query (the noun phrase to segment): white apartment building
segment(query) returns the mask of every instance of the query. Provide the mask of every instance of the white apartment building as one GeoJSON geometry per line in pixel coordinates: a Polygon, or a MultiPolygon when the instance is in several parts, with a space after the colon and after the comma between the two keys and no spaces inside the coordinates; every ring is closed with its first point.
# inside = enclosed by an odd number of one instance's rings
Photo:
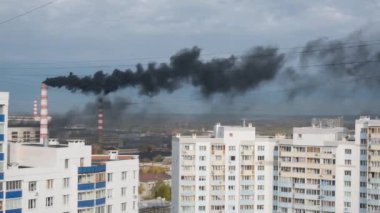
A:
{"type": "Polygon", "coordinates": [[[272,212],[274,204],[273,202],[274,168],[277,163],[274,161],[276,154],[276,141],[271,139],[260,139],[256,138],[255,128],[250,125],[243,127],[222,126],[217,124],[214,130],[214,136],[210,137],[201,137],[194,135],[190,137],[186,137],[178,135],[173,138],[172,147],[173,162],[172,171],[172,212],[272,212]]]}
{"type": "Polygon", "coordinates": [[[272,138],[256,137],[254,127],[226,127],[216,124],[213,137],[201,137],[197,136],[185,137],[178,135],[172,141],[173,152],[172,199],[172,212],[258,212],[311,213],[327,213],[340,212],[344,213],[371,212],[380,212],[380,120],[373,120],[368,117],[362,117],[356,121],[355,134],[350,133],[346,128],[332,125],[314,125],[310,127],[293,128],[293,138],[277,137],[272,138]]]}
{"type": "Polygon", "coordinates": [[[342,127],[330,127],[326,128],[314,127],[293,128],[293,140],[284,141],[279,141],[279,172],[277,192],[277,212],[318,213],[349,212],[360,212],[359,207],[359,179],[360,163],[359,159],[360,149],[360,145],[356,145],[354,140],[348,140],[348,130],[342,127]]]}
{"type": "Polygon", "coordinates": [[[18,213],[22,212],[35,213],[119,213],[138,213],[138,169],[139,163],[138,156],[123,156],[113,151],[106,155],[91,155],[91,146],[85,145],[84,140],[69,140],[67,145],[52,143],[47,145],[34,143],[8,143],[6,139],[6,129],[8,97],[8,93],[0,93],[0,141],[3,152],[0,156],[3,161],[0,190],[0,212],[11,213],[18,213]]]}

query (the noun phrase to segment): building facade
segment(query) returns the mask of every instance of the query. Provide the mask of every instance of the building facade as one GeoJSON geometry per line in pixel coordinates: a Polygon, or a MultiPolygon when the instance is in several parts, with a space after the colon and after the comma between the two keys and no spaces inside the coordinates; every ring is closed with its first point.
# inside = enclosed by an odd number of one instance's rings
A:
{"type": "Polygon", "coordinates": [[[264,137],[260,140],[256,140],[255,128],[250,125],[246,127],[238,127],[222,126],[218,123],[215,127],[213,137],[198,137],[194,135],[190,137],[185,137],[178,135],[173,138],[172,149],[173,147],[172,188],[172,212],[252,212],[261,211],[272,212],[274,204],[273,199],[274,172],[276,151],[276,141],[264,137]]]}
{"type": "Polygon", "coordinates": [[[138,199],[139,163],[138,156],[122,156],[112,151],[107,155],[91,155],[91,146],[85,145],[84,140],[71,140],[65,145],[54,143],[47,144],[35,143],[17,143],[7,142],[7,125],[8,93],[0,93],[0,120],[1,166],[1,173],[0,212],[11,213],[29,212],[44,213],[58,212],[65,213],[138,213],[138,199]]]}
{"type": "Polygon", "coordinates": [[[185,137],[178,135],[173,138],[172,210],[174,212],[258,212],[305,213],[364,212],[380,212],[380,120],[374,120],[367,117],[362,117],[356,121],[354,133],[341,126],[341,122],[330,122],[326,125],[313,125],[309,127],[293,128],[293,134],[292,138],[278,137],[262,137],[256,136],[254,127],[227,127],[216,124],[212,137],[201,137],[197,136],[185,137]]]}
{"type": "Polygon", "coordinates": [[[9,93],[4,92],[0,92],[0,190],[0,212],[2,212],[5,208],[4,189],[4,175],[7,165],[6,161],[7,145],[7,133],[8,109],[9,97],[9,93]]]}

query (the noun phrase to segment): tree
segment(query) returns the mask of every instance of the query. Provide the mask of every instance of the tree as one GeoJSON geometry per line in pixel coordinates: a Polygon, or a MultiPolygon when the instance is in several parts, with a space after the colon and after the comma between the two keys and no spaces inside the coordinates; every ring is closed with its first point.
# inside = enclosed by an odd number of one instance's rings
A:
{"type": "Polygon", "coordinates": [[[154,198],[159,198],[157,197],[165,198],[165,200],[170,201],[171,199],[171,187],[167,184],[162,181],[157,181],[155,185],[155,186],[152,191],[153,193],[154,198]]]}
{"type": "Polygon", "coordinates": [[[138,190],[140,195],[144,193],[143,192],[145,191],[145,189],[143,185],[139,185],[139,186],[138,190]]]}

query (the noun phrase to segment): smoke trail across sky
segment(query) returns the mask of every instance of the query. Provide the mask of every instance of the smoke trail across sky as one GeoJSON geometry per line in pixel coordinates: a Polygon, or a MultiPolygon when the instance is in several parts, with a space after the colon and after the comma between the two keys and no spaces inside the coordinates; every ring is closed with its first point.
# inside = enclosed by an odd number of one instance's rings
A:
{"type": "Polygon", "coordinates": [[[235,95],[243,93],[258,86],[263,82],[272,80],[277,74],[284,64],[284,54],[280,54],[276,48],[272,47],[257,47],[253,49],[246,54],[239,57],[232,56],[227,58],[217,58],[204,62],[200,59],[201,51],[197,46],[190,49],[183,49],[170,58],[170,64],[163,63],[158,65],[151,63],[145,68],[140,64],[136,65],[136,70],[115,70],[110,74],[106,74],[101,71],[96,72],[93,76],[88,76],[80,77],[71,73],[67,76],[61,76],[53,78],[49,78],[45,80],[46,84],[53,87],[64,87],[73,92],[92,93],[97,95],[101,94],[105,95],[127,87],[132,87],[137,88],[141,95],[153,96],[158,94],[163,90],[168,92],[172,92],[180,88],[185,84],[190,84],[195,87],[199,88],[202,95],[206,97],[218,93],[235,95]]]}

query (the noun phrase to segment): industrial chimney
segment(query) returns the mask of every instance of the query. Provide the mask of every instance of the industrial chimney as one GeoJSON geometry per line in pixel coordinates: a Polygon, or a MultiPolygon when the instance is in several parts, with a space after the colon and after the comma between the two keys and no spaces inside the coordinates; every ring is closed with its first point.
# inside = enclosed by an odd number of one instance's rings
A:
{"type": "Polygon", "coordinates": [[[37,100],[34,100],[33,105],[33,118],[36,119],[38,118],[38,105],[37,100]]]}
{"type": "Polygon", "coordinates": [[[48,144],[48,88],[46,84],[42,83],[41,88],[41,101],[40,105],[41,109],[40,114],[40,143],[41,143],[45,146],[49,145],[48,144]]]}
{"type": "Polygon", "coordinates": [[[98,137],[98,142],[100,145],[103,141],[104,125],[104,117],[103,102],[103,98],[101,95],[98,100],[98,108],[97,121],[98,127],[97,125],[98,137]]]}

